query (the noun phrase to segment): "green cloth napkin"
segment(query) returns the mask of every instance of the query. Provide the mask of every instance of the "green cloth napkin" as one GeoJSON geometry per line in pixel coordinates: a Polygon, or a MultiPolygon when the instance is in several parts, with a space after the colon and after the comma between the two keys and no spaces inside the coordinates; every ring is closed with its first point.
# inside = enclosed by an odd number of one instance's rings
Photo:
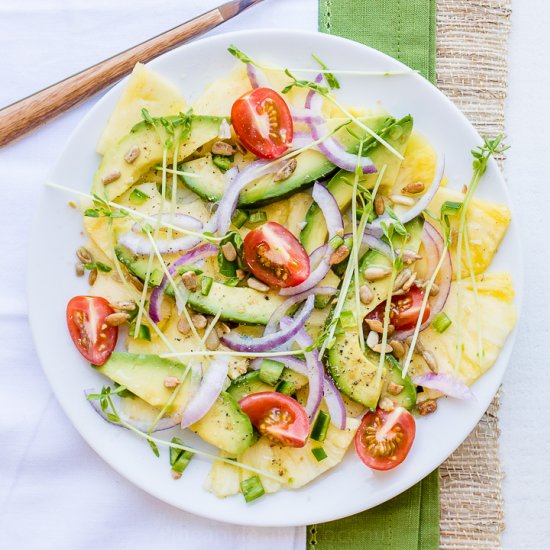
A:
{"type": "MultiPolygon", "coordinates": [[[[321,31],[345,37],[379,49],[418,71],[431,81],[435,82],[436,0],[319,0],[319,27],[321,31]]],[[[380,550],[437,550],[439,546],[439,474],[436,470],[412,488],[391,500],[371,510],[340,520],[308,527],[307,538],[307,550],[353,550],[357,549],[380,550]]]]}

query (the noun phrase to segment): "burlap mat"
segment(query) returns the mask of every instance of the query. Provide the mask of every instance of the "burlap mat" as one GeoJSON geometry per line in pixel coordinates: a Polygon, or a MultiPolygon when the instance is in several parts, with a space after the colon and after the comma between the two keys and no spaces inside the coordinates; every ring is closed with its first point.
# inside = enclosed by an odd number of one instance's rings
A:
{"type": "MultiPolygon", "coordinates": [[[[504,105],[507,89],[507,43],[510,26],[511,0],[438,0],[437,29],[437,85],[466,115],[481,134],[495,135],[504,132],[504,105]]],[[[477,427],[460,447],[440,468],[441,486],[441,524],[440,547],[444,549],[496,549],[501,547],[501,534],[504,528],[503,502],[501,488],[503,473],[500,465],[498,413],[499,399],[498,394],[477,427]]]]}

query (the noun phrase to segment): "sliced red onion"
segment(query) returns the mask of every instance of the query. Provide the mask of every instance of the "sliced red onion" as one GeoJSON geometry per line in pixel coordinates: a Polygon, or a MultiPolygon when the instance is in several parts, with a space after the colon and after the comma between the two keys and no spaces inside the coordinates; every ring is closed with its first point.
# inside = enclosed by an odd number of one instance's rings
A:
{"type": "MultiPolygon", "coordinates": [[[[219,203],[217,212],[215,216],[217,221],[217,230],[220,235],[225,235],[230,227],[232,218],[237,205],[240,193],[247,185],[259,177],[272,171],[260,171],[268,162],[264,160],[256,160],[245,167],[242,171],[237,173],[230,171],[226,172],[226,179],[228,182],[225,193],[219,203]]],[[[276,171],[279,168],[276,162],[271,169],[276,171]]]]}
{"type": "Polygon", "coordinates": [[[227,377],[229,365],[229,358],[226,356],[218,356],[212,360],[208,369],[202,380],[198,390],[193,396],[183,411],[181,423],[181,428],[184,429],[197,422],[206,415],[222,391],[224,383],[227,377]]]}
{"type": "MultiPolygon", "coordinates": [[[[111,398],[117,410],[118,414],[123,421],[135,428],[143,432],[147,432],[150,428],[153,422],[148,422],[139,419],[135,419],[125,415],[120,405],[122,398],[117,394],[111,394],[111,398]]],[[[173,419],[172,417],[164,417],[159,420],[152,432],[163,431],[174,427],[178,425],[178,421],[173,419]]],[[[112,422],[108,417],[106,412],[101,407],[99,400],[87,400],[95,411],[100,416],[106,421],[117,426],[126,427],[116,422],[112,422]]],[[[100,394],[101,392],[91,388],[84,391],[86,398],[92,394],[100,394]]]]}
{"type": "MultiPolygon", "coordinates": [[[[440,313],[443,309],[450,293],[452,278],[452,264],[449,250],[447,250],[445,259],[440,269],[438,281],[439,291],[433,298],[430,298],[430,314],[427,320],[423,324],[420,329],[421,332],[430,326],[435,316],[440,313]]],[[[423,242],[428,260],[428,279],[432,274],[439,261],[440,256],[444,249],[443,236],[428,222],[424,222],[423,242]]],[[[414,328],[407,330],[397,331],[393,334],[392,338],[399,340],[404,340],[411,337],[414,333],[414,328]]]]}
{"type": "MultiPolygon", "coordinates": [[[[290,107],[292,117],[295,122],[312,122],[318,124],[326,122],[325,118],[317,111],[315,111],[310,108],[302,108],[290,107]]],[[[311,132],[308,133],[311,135],[311,132]]]]}
{"type": "Polygon", "coordinates": [[[387,257],[391,259],[392,257],[392,252],[390,246],[379,238],[373,235],[365,234],[363,237],[362,242],[370,248],[376,250],[387,257]]]}
{"type": "Polygon", "coordinates": [[[474,398],[474,395],[468,386],[447,373],[436,373],[430,372],[413,378],[413,382],[417,385],[444,393],[445,395],[459,399],[470,399],[474,398]]]}
{"type": "MultiPolygon", "coordinates": [[[[398,216],[400,221],[404,224],[419,216],[429,205],[440,187],[444,175],[445,163],[445,158],[443,154],[438,154],[434,177],[432,182],[429,188],[411,208],[398,216]]],[[[382,222],[391,223],[390,215],[386,213],[369,224],[366,225],[365,233],[381,236],[382,232],[381,226],[382,222]]]]}
{"type": "MultiPolygon", "coordinates": [[[[346,426],[346,411],[344,403],[340,393],[332,380],[325,373],[323,381],[323,393],[331,418],[331,422],[338,428],[343,430],[346,426]]],[[[272,359],[284,364],[288,368],[304,376],[308,376],[308,370],[306,362],[294,356],[274,356],[272,359]]],[[[258,358],[250,363],[249,367],[253,370],[260,370],[263,359],[258,358]]]]}
{"type": "Polygon", "coordinates": [[[249,78],[252,88],[263,88],[261,87],[273,88],[269,80],[263,71],[250,63],[247,63],[246,66],[247,74],[249,78]]]}
{"type": "Polygon", "coordinates": [[[293,136],[293,140],[291,146],[291,150],[301,149],[307,147],[312,144],[314,140],[310,132],[294,131],[293,136]]]}
{"type": "Polygon", "coordinates": [[[344,225],[341,212],[337,202],[331,192],[324,186],[316,182],[313,187],[312,196],[314,200],[322,211],[328,230],[329,240],[339,232],[343,232],[344,225]]]}
{"type": "Polygon", "coordinates": [[[279,294],[283,296],[290,296],[302,293],[312,289],[324,279],[330,269],[330,255],[326,254],[321,260],[317,267],[313,270],[305,281],[296,286],[284,288],[280,290],[279,294]]]}
{"type": "Polygon", "coordinates": [[[263,352],[271,350],[284,344],[296,336],[312,313],[314,305],[314,296],[310,295],[301,309],[289,324],[277,331],[258,338],[253,338],[241,335],[233,331],[221,338],[221,342],[231,350],[243,352],[263,352]]]}
{"type": "MultiPolygon", "coordinates": [[[[178,267],[192,264],[204,259],[218,254],[218,248],[210,243],[204,243],[189,251],[174,262],[168,268],[169,273],[173,276],[177,271],[178,267]]],[[[154,288],[150,297],[149,314],[154,323],[158,323],[161,318],[161,306],[165,291],[169,283],[168,277],[165,274],[160,285],[154,288]]]]}
{"type": "MultiPolygon", "coordinates": [[[[358,165],[358,155],[347,152],[341,144],[333,137],[329,137],[318,143],[317,147],[327,158],[331,162],[340,168],[350,172],[355,172],[358,165]]],[[[314,140],[319,140],[330,134],[326,121],[320,122],[316,121],[318,116],[321,116],[322,100],[322,96],[311,89],[307,96],[305,104],[306,109],[311,109],[313,116],[305,119],[311,130],[312,136],[314,140]]],[[[359,164],[363,174],[374,173],[378,170],[370,158],[366,157],[359,157],[359,164]]],[[[323,79],[322,75],[318,75],[315,81],[319,82],[323,79]]]]}
{"type": "MultiPolygon", "coordinates": [[[[310,419],[314,417],[320,405],[323,395],[323,383],[325,375],[323,366],[319,358],[318,350],[314,348],[310,351],[305,351],[304,354],[306,360],[307,374],[309,386],[308,397],[305,408],[306,413],[309,415],[310,419]]],[[[313,341],[303,327],[294,337],[294,341],[303,349],[309,348],[313,345],[313,341]]],[[[292,323],[292,319],[286,317],[281,320],[281,327],[287,327],[292,323]]]]}
{"type": "Polygon", "coordinates": [[[311,295],[336,295],[337,289],[333,287],[324,287],[317,287],[291,297],[284,301],[272,314],[264,330],[264,335],[266,335],[274,333],[281,318],[286,315],[286,314],[291,307],[299,303],[307,298],[311,295]]]}

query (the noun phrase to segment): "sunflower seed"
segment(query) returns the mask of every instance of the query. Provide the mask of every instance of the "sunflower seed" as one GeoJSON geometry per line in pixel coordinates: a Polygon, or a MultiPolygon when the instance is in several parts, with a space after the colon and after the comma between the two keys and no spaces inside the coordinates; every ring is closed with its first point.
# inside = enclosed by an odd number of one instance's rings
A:
{"type": "MultiPolygon", "coordinates": [[[[402,253],[402,257],[405,264],[409,265],[413,263],[413,262],[421,259],[422,257],[415,252],[411,250],[404,249],[402,253]]],[[[401,253],[400,249],[396,252],[401,253]]]]}
{"type": "Polygon", "coordinates": [[[393,349],[393,354],[399,359],[403,358],[405,355],[405,345],[401,342],[397,340],[392,340],[389,342],[393,349]]]}
{"type": "Polygon", "coordinates": [[[438,285],[435,283],[433,283],[430,289],[430,296],[436,296],[439,292],[439,285],[438,285]]]}
{"type": "Polygon", "coordinates": [[[207,320],[205,316],[201,314],[196,314],[191,317],[191,320],[194,326],[198,329],[202,329],[206,328],[207,324],[207,320]]]}
{"type": "Polygon", "coordinates": [[[76,252],[76,254],[78,258],[83,264],[90,263],[93,261],[93,257],[91,253],[84,247],[80,247],[76,252]]]}
{"type": "Polygon", "coordinates": [[[382,216],[384,214],[385,210],[385,204],[383,199],[381,196],[377,196],[374,201],[374,208],[375,212],[378,216],[382,216]]]}
{"type": "Polygon", "coordinates": [[[275,175],[273,179],[274,182],[282,181],[288,179],[294,172],[297,166],[297,158],[293,158],[283,165],[283,166],[275,175]]]}
{"type": "Polygon", "coordinates": [[[416,407],[419,414],[423,416],[430,414],[436,411],[437,409],[437,402],[433,399],[428,399],[428,400],[418,403],[416,407]]]}
{"type": "Polygon", "coordinates": [[[251,288],[257,290],[261,292],[265,292],[269,291],[269,286],[263,283],[252,277],[250,277],[247,281],[247,285],[251,288]]]}
{"type": "Polygon", "coordinates": [[[117,302],[113,305],[112,306],[114,309],[126,311],[131,311],[135,309],[135,303],[131,301],[121,301],[117,302]]]}
{"type": "Polygon", "coordinates": [[[105,319],[105,323],[110,326],[116,327],[121,325],[128,321],[131,317],[128,313],[122,312],[118,312],[108,315],[105,319]]]}
{"type": "Polygon", "coordinates": [[[216,155],[227,156],[231,156],[235,154],[235,148],[228,143],[222,141],[218,141],[213,144],[212,149],[212,153],[216,155]]]}
{"type": "Polygon", "coordinates": [[[404,386],[393,382],[390,382],[387,389],[388,393],[395,396],[400,394],[404,388],[404,386]]]}
{"type": "Polygon", "coordinates": [[[394,204],[406,206],[411,206],[415,204],[415,200],[412,197],[396,194],[390,196],[390,199],[394,204]]]}
{"type": "Polygon", "coordinates": [[[422,350],[422,355],[427,365],[432,372],[437,373],[438,373],[438,366],[437,361],[434,354],[432,352],[428,350],[424,350],[423,352],[422,350]]]}
{"type": "Polygon", "coordinates": [[[113,182],[117,180],[121,177],[121,171],[117,169],[113,169],[102,177],[101,179],[104,184],[108,184],[113,182]]]}
{"type": "Polygon", "coordinates": [[[208,336],[205,341],[205,345],[208,350],[213,351],[217,349],[218,348],[220,344],[220,340],[216,330],[212,330],[208,336]]]}
{"type": "Polygon", "coordinates": [[[189,333],[191,329],[190,325],[185,315],[181,315],[178,321],[177,326],[178,331],[182,334],[185,335],[189,333]]]}
{"type": "MultiPolygon", "coordinates": [[[[382,344],[380,343],[378,344],[372,348],[373,351],[377,353],[382,353],[382,344]]],[[[390,353],[394,350],[393,349],[390,344],[386,344],[385,354],[386,353],[390,353]]]]}
{"type": "Polygon", "coordinates": [[[199,286],[198,279],[196,273],[192,271],[188,271],[183,273],[181,278],[184,285],[186,289],[192,292],[197,290],[199,286]]]}
{"type": "Polygon", "coordinates": [[[376,319],[370,319],[366,318],[365,322],[368,326],[370,330],[380,334],[382,334],[384,330],[384,327],[382,322],[376,319]]]}
{"type": "Polygon", "coordinates": [[[329,265],[335,265],[340,263],[346,259],[349,256],[350,250],[347,245],[342,245],[332,253],[329,259],[329,265]]]}
{"type": "Polygon", "coordinates": [[[178,480],[182,477],[182,473],[177,471],[173,469],[171,471],[171,475],[174,480],[178,480]]]}
{"type": "Polygon", "coordinates": [[[391,272],[391,270],[385,267],[380,267],[376,266],[374,267],[370,267],[365,270],[363,274],[365,278],[370,281],[374,281],[379,280],[388,276],[391,272]]]}
{"type": "Polygon", "coordinates": [[[81,262],[77,262],[75,265],[75,272],[76,276],[80,277],[83,276],[85,271],[84,266],[81,262]]]}
{"type": "Polygon", "coordinates": [[[140,153],[140,149],[137,145],[133,145],[124,155],[124,159],[126,163],[131,164],[139,157],[140,153]]]}
{"type": "Polygon", "coordinates": [[[414,283],[416,279],[416,272],[413,272],[409,278],[402,286],[402,290],[408,292],[414,283]]]}
{"type": "Polygon", "coordinates": [[[237,269],[236,272],[236,276],[239,280],[243,280],[246,276],[246,275],[245,271],[241,270],[242,269],[237,269]]]}
{"type": "Polygon", "coordinates": [[[402,188],[402,192],[411,194],[415,194],[420,193],[424,191],[425,187],[424,183],[420,182],[411,182],[407,184],[402,188]]]}
{"type": "Polygon", "coordinates": [[[388,397],[383,397],[379,402],[378,407],[384,411],[389,412],[393,411],[395,407],[393,401],[388,397]]]}
{"type": "Polygon", "coordinates": [[[230,329],[228,325],[222,322],[220,322],[216,324],[215,330],[219,337],[221,337],[229,333],[231,329],[230,329]]]}
{"type": "Polygon", "coordinates": [[[343,228],[339,228],[335,230],[335,234],[340,237],[343,237],[345,233],[343,228]]]}
{"type": "Polygon", "coordinates": [[[180,381],[177,377],[173,376],[166,376],[164,380],[164,386],[167,388],[173,388],[179,385],[180,381]]]}
{"type": "Polygon", "coordinates": [[[370,331],[367,337],[366,342],[367,346],[372,349],[374,349],[374,347],[378,345],[379,341],[379,337],[378,333],[374,331],[370,331]]]}
{"type": "Polygon", "coordinates": [[[411,275],[411,271],[409,268],[405,268],[398,274],[395,280],[393,288],[394,291],[403,287],[403,285],[407,282],[411,275]]]}
{"type": "Polygon", "coordinates": [[[227,261],[232,262],[236,260],[237,256],[237,252],[234,245],[230,242],[227,242],[221,246],[222,253],[224,257],[227,261]]]}
{"type": "Polygon", "coordinates": [[[88,282],[90,286],[93,286],[97,279],[98,271],[97,269],[94,269],[90,271],[88,279],[88,282]]]}
{"type": "Polygon", "coordinates": [[[359,289],[359,294],[361,302],[365,305],[367,305],[371,303],[374,297],[373,293],[369,286],[369,285],[364,284],[366,285],[362,285],[359,289]]]}

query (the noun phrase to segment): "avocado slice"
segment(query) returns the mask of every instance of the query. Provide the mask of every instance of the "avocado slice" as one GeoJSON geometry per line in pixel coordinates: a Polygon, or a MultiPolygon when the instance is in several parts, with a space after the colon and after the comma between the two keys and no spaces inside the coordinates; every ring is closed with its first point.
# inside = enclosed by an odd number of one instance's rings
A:
{"type": "MultiPolygon", "coordinates": [[[[182,381],[183,386],[167,413],[174,413],[182,409],[188,398],[189,381],[186,375],[187,367],[179,362],[162,358],[157,355],[144,355],[121,352],[113,352],[105,364],[94,368],[118,384],[126,386],[130,391],[151,405],[160,409],[166,404],[173,390],[165,387],[164,381],[167,376],[175,376],[182,381]]],[[[205,440],[232,455],[239,455],[254,442],[254,434],[251,422],[247,415],[243,413],[238,404],[229,394],[222,392],[206,415],[190,428],[205,440]]]]}
{"type": "MultiPolygon", "coordinates": [[[[275,174],[267,174],[250,183],[240,194],[238,206],[244,209],[254,208],[280,200],[298,191],[304,187],[332,172],[336,167],[320,152],[309,148],[296,156],[297,166],[290,177],[278,182],[274,181],[275,174]]],[[[225,181],[222,173],[213,164],[211,154],[182,164],[182,170],[196,174],[198,176],[183,176],[186,185],[205,200],[216,202],[220,200],[225,190],[225,181]]],[[[358,139],[343,127],[334,135],[338,140],[349,152],[356,153],[358,149],[358,139]]],[[[384,116],[370,117],[361,119],[367,126],[377,133],[387,124],[388,118],[384,116]]],[[[355,124],[350,124],[350,130],[356,135],[364,135],[364,131],[355,124]]]]}
{"type": "Polygon", "coordinates": [[[387,397],[399,406],[412,410],[416,403],[417,395],[416,389],[409,376],[407,375],[403,378],[399,362],[391,355],[386,356],[387,374],[381,394],[380,399],[387,397]],[[402,386],[402,390],[396,395],[389,393],[388,387],[391,382],[400,386],[402,386]]]}
{"type": "MultiPolygon", "coordinates": [[[[364,156],[369,156],[379,171],[386,165],[385,171],[380,185],[381,193],[391,188],[395,181],[402,161],[372,137],[365,145],[364,156]]],[[[309,254],[318,247],[324,244],[328,234],[325,221],[321,211],[317,204],[313,203],[309,209],[305,220],[306,224],[300,233],[300,241],[309,254]]],[[[383,138],[398,151],[403,155],[413,128],[413,118],[409,115],[398,121],[390,118],[386,119],[385,124],[379,134],[383,138]]],[[[327,185],[328,190],[332,193],[341,211],[345,212],[350,206],[353,193],[354,174],[340,169],[332,178],[327,185]]],[[[372,189],[377,181],[378,173],[363,175],[359,180],[359,184],[367,188],[372,189]]]]}
{"type": "MultiPolygon", "coordinates": [[[[164,144],[156,129],[142,121],[132,128],[131,132],[126,136],[114,147],[106,152],[95,174],[91,192],[103,198],[106,194],[111,201],[126,191],[136,183],[142,175],[156,165],[162,163],[164,144]],[[126,162],[125,155],[134,147],[139,147],[139,156],[131,163],[126,162]],[[114,181],[105,185],[103,180],[115,171],[120,172],[120,176],[114,181]]],[[[185,159],[200,147],[218,136],[220,125],[223,119],[222,117],[199,116],[191,116],[191,132],[190,137],[180,143],[177,157],[179,162],[185,159]]],[[[170,151],[170,164],[174,153],[170,151]]],[[[168,121],[175,117],[167,117],[168,121]]]]}
{"type": "MultiPolygon", "coordinates": [[[[348,328],[344,329],[338,324],[335,336],[335,340],[327,355],[327,367],[338,388],[348,397],[374,410],[384,386],[387,374],[387,367],[382,374],[383,384],[376,384],[376,379],[379,355],[369,351],[363,353],[359,344],[357,328],[348,328]]],[[[360,311],[356,313],[362,320],[381,303],[387,299],[389,290],[390,276],[370,283],[374,297],[371,303],[367,305],[361,304],[360,311]]],[[[359,265],[361,284],[365,283],[362,273],[369,267],[375,266],[386,267],[391,267],[391,260],[376,250],[370,249],[361,259],[359,265]]],[[[406,242],[407,249],[417,251],[420,246],[424,220],[419,216],[405,225],[408,235],[406,242]]],[[[352,280],[342,311],[355,310],[354,280],[352,280]]],[[[394,245],[397,249],[403,245],[403,238],[399,236],[394,236],[394,245]]]]}
{"type": "MultiPolygon", "coordinates": [[[[253,325],[266,325],[274,311],[284,301],[284,297],[273,292],[263,293],[248,287],[231,287],[214,281],[207,296],[203,295],[200,290],[188,294],[187,304],[195,311],[215,316],[221,310],[221,320],[253,325]]],[[[128,270],[132,274],[144,282],[147,269],[147,259],[134,254],[122,245],[116,245],[115,250],[118,259],[128,270]]],[[[159,267],[153,269],[150,279],[150,286],[159,286],[165,272],[159,267]]],[[[173,298],[174,294],[172,287],[168,286],[165,293],[173,298]]]]}

